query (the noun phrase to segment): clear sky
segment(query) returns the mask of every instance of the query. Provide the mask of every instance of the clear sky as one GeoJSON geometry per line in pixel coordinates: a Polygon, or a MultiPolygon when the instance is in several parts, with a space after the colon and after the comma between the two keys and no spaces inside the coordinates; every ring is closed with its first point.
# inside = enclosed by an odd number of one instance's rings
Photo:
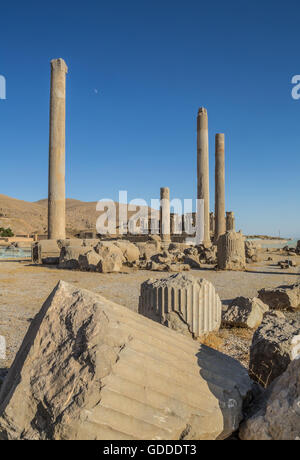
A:
{"type": "Polygon", "coordinates": [[[63,57],[70,69],[67,78],[67,114],[66,177],[68,197],[89,201],[105,198],[118,199],[118,190],[128,190],[128,198],[158,198],[160,186],[169,186],[173,198],[196,198],[196,118],[198,107],[203,106],[208,109],[210,137],[211,208],[214,208],[214,134],[223,131],[226,136],[226,209],[236,211],[237,227],[248,233],[264,233],[300,237],[300,100],[293,100],[291,96],[293,74],[300,74],[300,0],[275,1],[237,0],[233,1],[169,0],[52,1],[46,2],[28,0],[1,3],[0,74],[5,76],[7,83],[7,100],[0,100],[0,150],[1,154],[0,193],[32,202],[47,196],[50,62],[52,58],[63,57]]]}

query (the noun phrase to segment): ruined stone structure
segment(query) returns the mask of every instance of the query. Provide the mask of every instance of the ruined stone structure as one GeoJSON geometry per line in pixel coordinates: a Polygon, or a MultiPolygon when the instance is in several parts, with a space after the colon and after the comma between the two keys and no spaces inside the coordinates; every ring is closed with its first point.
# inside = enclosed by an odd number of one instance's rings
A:
{"type": "Polygon", "coordinates": [[[51,61],[51,82],[50,105],[50,124],[49,147],[49,178],[48,201],[48,239],[54,239],[65,238],[65,168],[65,108],[66,86],[66,76],[68,69],[63,59],[56,59],[51,61]]]}
{"type": "Polygon", "coordinates": [[[226,212],[226,231],[235,231],[235,219],[234,212],[230,211],[231,212],[226,212]]]}
{"type": "Polygon", "coordinates": [[[170,235],[171,232],[170,227],[170,193],[169,188],[165,187],[164,187],[160,189],[160,217],[161,235],[162,243],[165,244],[170,243],[171,240],[170,235]]]}
{"type": "Polygon", "coordinates": [[[215,216],[214,212],[210,212],[210,232],[211,236],[213,236],[215,232],[215,216]]]}
{"type": "Polygon", "coordinates": [[[251,393],[251,383],[246,370],[236,360],[177,333],[101,296],[60,281],[31,323],[20,349],[0,391],[0,439],[65,440],[183,440],[225,439],[237,429],[243,417],[243,405],[251,393]]]}
{"type": "Polygon", "coordinates": [[[239,232],[229,231],[224,234],[220,236],[218,240],[217,261],[218,269],[225,270],[245,270],[245,246],[243,234],[239,232]]]}
{"type": "Polygon", "coordinates": [[[185,334],[192,334],[195,338],[207,333],[219,329],[221,322],[221,303],[220,299],[211,283],[204,279],[197,279],[190,275],[182,274],[176,274],[164,279],[155,280],[151,279],[145,282],[141,286],[141,290],[139,306],[139,313],[185,334]]]}
{"type": "Polygon", "coordinates": [[[221,133],[217,133],[215,139],[215,237],[214,239],[216,243],[220,235],[224,234],[226,231],[225,208],[225,136],[221,133]]]}
{"type": "Polygon", "coordinates": [[[209,201],[209,155],[208,132],[208,123],[207,110],[204,108],[200,108],[198,112],[197,121],[197,198],[204,201],[204,232],[203,243],[207,245],[210,241],[209,212],[210,212],[209,201]]]}

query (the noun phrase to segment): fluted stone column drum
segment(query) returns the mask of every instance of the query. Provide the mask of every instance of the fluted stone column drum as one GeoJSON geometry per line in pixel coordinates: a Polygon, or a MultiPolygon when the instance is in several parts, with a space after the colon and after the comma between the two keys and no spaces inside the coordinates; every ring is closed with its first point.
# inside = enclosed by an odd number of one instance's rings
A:
{"type": "Polygon", "coordinates": [[[241,232],[229,231],[219,237],[218,241],[217,258],[218,264],[218,268],[222,270],[245,270],[245,246],[244,237],[241,232]]]}
{"type": "Polygon", "coordinates": [[[191,275],[181,274],[176,274],[164,279],[155,280],[150,279],[141,285],[141,290],[139,306],[139,313],[183,333],[187,335],[191,334],[195,337],[199,337],[202,335],[219,329],[221,321],[221,301],[212,283],[204,279],[197,279],[191,275]]]}

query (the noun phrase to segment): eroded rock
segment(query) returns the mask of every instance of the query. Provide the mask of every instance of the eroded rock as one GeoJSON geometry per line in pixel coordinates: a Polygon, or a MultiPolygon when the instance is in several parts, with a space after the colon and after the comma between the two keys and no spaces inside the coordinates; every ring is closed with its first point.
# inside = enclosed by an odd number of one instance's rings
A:
{"type": "Polygon", "coordinates": [[[249,373],[251,378],[259,383],[264,387],[266,387],[286,370],[291,361],[300,355],[300,323],[294,320],[288,321],[286,318],[271,314],[266,314],[261,325],[254,334],[250,350],[250,356],[249,373]]]}
{"type": "Polygon", "coordinates": [[[237,297],[227,306],[223,306],[222,315],[222,323],[227,326],[240,327],[246,328],[253,329],[257,328],[261,323],[264,315],[270,308],[259,299],[255,298],[237,297]]]}
{"type": "Polygon", "coordinates": [[[260,402],[258,410],[244,423],[243,423],[239,432],[240,439],[245,440],[300,440],[300,358],[291,362],[285,372],[272,383],[263,396],[260,402]]]}
{"type": "Polygon", "coordinates": [[[282,286],[275,288],[261,289],[258,296],[264,303],[268,305],[270,309],[287,310],[291,311],[300,309],[300,283],[287,286],[282,286]]]}
{"type": "Polygon", "coordinates": [[[237,429],[243,417],[242,406],[251,394],[251,382],[244,368],[235,360],[143,317],[94,293],[60,282],[32,322],[0,391],[0,439],[99,440],[171,440],[224,439],[237,429]]]}

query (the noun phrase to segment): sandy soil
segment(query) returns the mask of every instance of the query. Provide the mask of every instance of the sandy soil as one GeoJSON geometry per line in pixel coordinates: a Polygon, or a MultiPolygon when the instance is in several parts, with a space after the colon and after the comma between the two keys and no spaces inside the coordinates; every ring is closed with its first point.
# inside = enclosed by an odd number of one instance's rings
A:
{"type": "MultiPolygon", "coordinates": [[[[0,360],[0,368],[4,369],[10,366],[21,343],[31,320],[41,307],[43,303],[60,279],[98,293],[117,303],[124,305],[133,311],[137,311],[140,285],[145,279],[166,277],[166,273],[143,271],[134,271],[130,269],[123,273],[117,274],[108,274],[92,273],[62,270],[50,267],[32,265],[30,261],[0,261],[0,334],[6,338],[7,344],[7,360],[0,360]]],[[[206,278],[214,284],[224,304],[239,295],[252,297],[256,295],[258,290],[264,287],[273,287],[286,284],[290,284],[300,281],[300,256],[293,256],[299,266],[285,270],[279,269],[275,262],[287,258],[283,255],[272,253],[273,261],[268,263],[266,260],[270,253],[265,253],[264,262],[248,265],[247,272],[218,272],[208,266],[201,270],[194,270],[190,272],[193,276],[206,278]]],[[[240,360],[243,365],[248,366],[249,348],[253,332],[242,329],[222,329],[219,333],[208,338],[206,343],[240,360]]]]}

